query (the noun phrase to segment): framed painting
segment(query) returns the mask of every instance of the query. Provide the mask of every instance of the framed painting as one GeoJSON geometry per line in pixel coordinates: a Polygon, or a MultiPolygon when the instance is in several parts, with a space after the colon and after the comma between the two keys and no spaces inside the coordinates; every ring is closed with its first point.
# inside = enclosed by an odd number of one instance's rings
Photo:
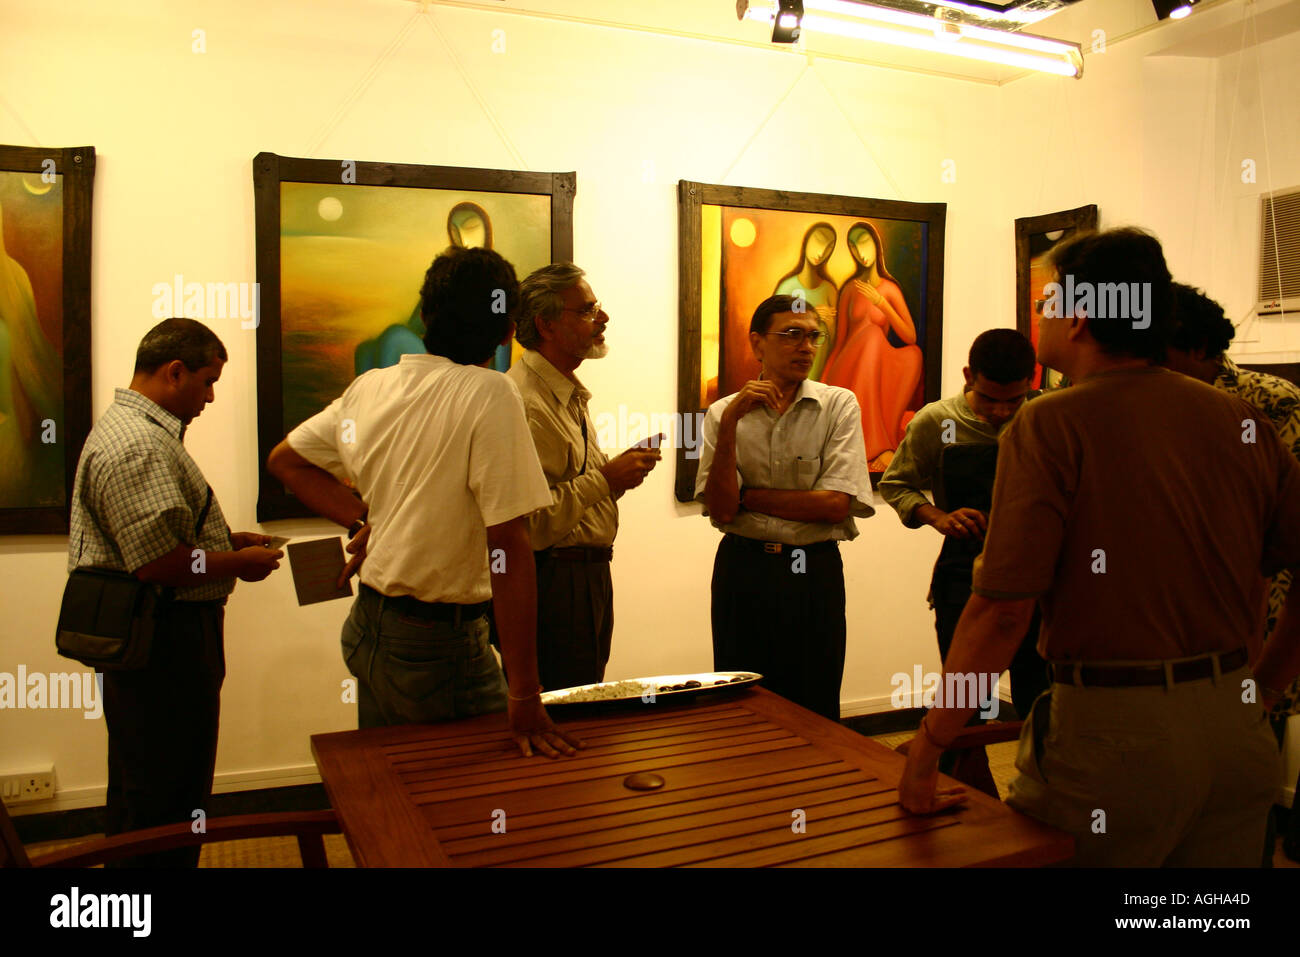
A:
{"type": "MultiPolygon", "coordinates": [[[[679,182],[679,410],[682,422],[700,422],[710,403],[735,392],[760,373],[747,334],[753,312],[764,299],[777,294],[799,295],[816,313],[824,333],[808,377],[853,390],[861,406],[868,464],[874,486],[892,457],[912,416],[925,403],[939,398],[942,338],[943,263],[946,204],[930,204],[679,182]]],[[[678,501],[692,501],[698,465],[698,444],[678,441],[675,490],[678,501]]]]}
{"type": "MultiPolygon", "coordinates": [[[[1054,273],[1047,261],[1051,248],[1078,231],[1096,230],[1098,222],[1098,207],[1094,204],[1074,209],[1032,217],[1020,218],[1015,221],[1015,246],[1017,330],[1031,340],[1036,352],[1038,345],[1038,317],[1034,301],[1045,298],[1044,287],[1054,280],[1054,273]]],[[[1063,374],[1037,364],[1031,389],[1051,389],[1065,384],[1063,374]]]]}
{"type": "Polygon", "coordinates": [[[71,492],[80,453],[91,426],[90,271],[92,199],[95,152],[93,147],[55,149],[0,146],[0,534],[67,534],[71,492]]]}
{"type": "MultiPolygon", "coordinates": [[[[258,521],[305,516],[312,514],[264,468],[271,449],[299,424],[338,398],[354,377],[370,369],[395,364],[403,353],[424,353],[419,291],[426,271],[436,255],[451,246],[492,248],[513,264],[520,280],[541,265],[572,259],[572,205],[577,175],[292,158],[264,152],[254,158],[257,273],[261,306],[257,328],[259,468],[258,521]]],[[[520,350],[499,348],[493,366],[504,372],[520,350]]]]}

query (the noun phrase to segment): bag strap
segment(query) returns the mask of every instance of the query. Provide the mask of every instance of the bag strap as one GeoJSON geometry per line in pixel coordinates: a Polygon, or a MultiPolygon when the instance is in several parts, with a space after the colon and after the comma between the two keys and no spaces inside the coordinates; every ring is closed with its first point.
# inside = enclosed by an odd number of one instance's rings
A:
{"type": "Polygon", "coordinates": [[[198,539],[209,512],[213,498],[213,492],[209,484],[206,491],[206,499],[195,527],[195,544],[197,545],[198,539]]]}

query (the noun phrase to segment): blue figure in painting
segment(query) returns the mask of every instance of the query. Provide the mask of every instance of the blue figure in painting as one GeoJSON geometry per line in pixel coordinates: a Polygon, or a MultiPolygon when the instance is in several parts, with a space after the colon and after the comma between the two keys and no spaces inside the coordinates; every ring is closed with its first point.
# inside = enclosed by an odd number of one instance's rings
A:
{"type": "MultiPolygon", "coordinates": [[[[383,368],[395,365],[403,354],[422,354],[426,351],[423,341],[425,328],[421,314],[421,305],[418,301],[405,323],[395,323],[389,326],[377,337],[362,342],[355,348],[354,361],[356,375],[377,368],[383,368]]],[[[453,207],[448,216],[447,225],[448,238],[452,247],[492,249],[492,231],[489,217],[481,207],[474,203],[462,202],[453,207]]],[[[498,371],[504,372],[510,365],[510,345],[498,347],[491,366],[498,371]]]]}

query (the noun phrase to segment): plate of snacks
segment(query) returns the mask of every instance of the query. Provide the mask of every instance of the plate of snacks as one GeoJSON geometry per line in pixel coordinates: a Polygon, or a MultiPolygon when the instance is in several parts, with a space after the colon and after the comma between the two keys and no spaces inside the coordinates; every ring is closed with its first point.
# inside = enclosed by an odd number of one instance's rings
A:
{"type": "Polygon", "coordinates": [[[633,701],[650,704],[660,700],[677,700],[691,695],[714,694],[748,687],[760,681],[763,675],[750,672],[710,672],[700,673],[656,676],[586,685],[543,692],[541,696],[543,705],[549,707],[561,705],[598,704],[633,701]]]}

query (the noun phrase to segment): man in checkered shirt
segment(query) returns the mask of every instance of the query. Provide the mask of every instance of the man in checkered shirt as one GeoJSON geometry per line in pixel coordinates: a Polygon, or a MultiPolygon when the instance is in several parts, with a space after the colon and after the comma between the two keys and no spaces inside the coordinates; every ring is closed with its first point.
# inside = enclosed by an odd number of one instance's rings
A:
{"type": "MultiPolygon", "coordinates": [[[[228,353],[214,333],[196,320],[173,318],[156,325],[140,343],[130,388],[116,390],[115,399],[87,438],[78,466],[71,507],[68,567],[95,566],[130,572],[141,580],[174,589],[174,600],[162,606],[148,664],[141,670],[103,673],[103,703],[109,735],[109,772],[106,831],[108,835],[191,819],[194,810],[205,808],[211,793],[217,744],[220,688],[225,674],[223,642],[224,605],[236,578],[261,582],[276,568],[283,552],[265,547],[270,538],[259,533],[231,533],[207,482],[182,443],[187,426],[210,403],[228,353]]],[[[135,866],[195,866],[198,847],[133,859],[135,866]]]]}

